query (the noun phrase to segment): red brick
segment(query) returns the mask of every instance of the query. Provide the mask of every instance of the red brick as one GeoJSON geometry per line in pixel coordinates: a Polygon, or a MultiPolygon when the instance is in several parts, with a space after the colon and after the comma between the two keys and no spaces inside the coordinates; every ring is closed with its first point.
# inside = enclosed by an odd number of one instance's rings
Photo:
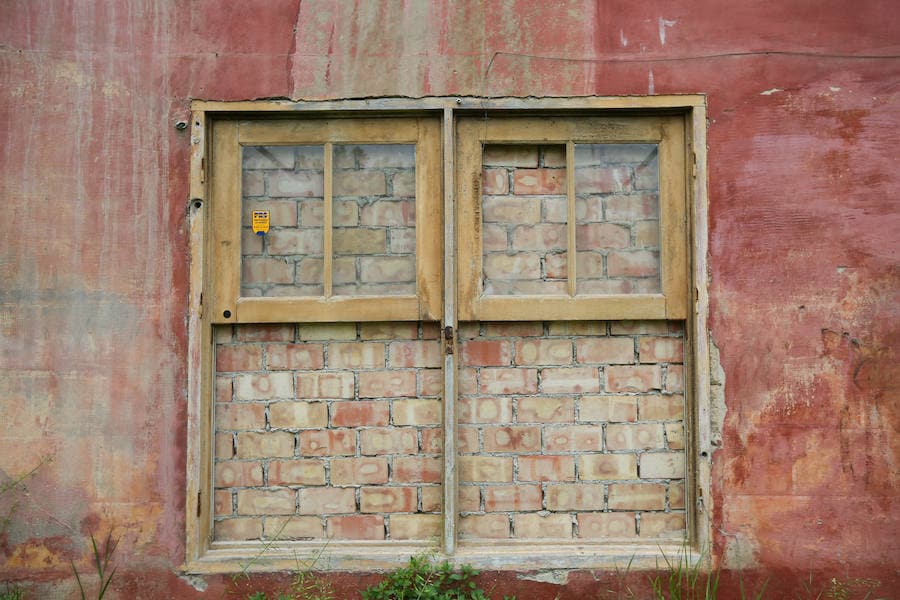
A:
{"type": "Polygon", "coordinates": [[[472,366],[510,366],[512,357],[509,342],[505,341],[491,340],[470,340],[459,343],[460,355],[461,364],[472,366]]]}
{"type": "Polygon", "coordinates": [[[580,513],[576,516],[580,538],[607,538],[632,537],[637,536],[635,515],[631,513],[580,513]]]}
{"type": "Polygon", "coordinates": [[[567,514],[554,514],[544,515],[532,513],[516,514],[514,520],[515,537],[520,539],[541,538],[572,538],[572,517],[567,514]]]}
{"type": "Polygon", "coordinates": [[[268,469],[268,485],[325,485],[325,466],[321,460],[290,460],[284,461],[274,460],[269,462],[268,469]]]}
{"type": "Polygon", "coordinates": [[[605,198],[606,216],[607,220],[630,223],[643,220],[659,218],[659,200],[657,194],[643,194],[639,195],[618,195],[605,198]]]}
{"type": "Polygon", "coordinates": [[[665,487],[661,484],[650,483],[636,484],[615,483],[608,486],[608,501],[610,510],[663,510],[665,506],[665,487]]]}
{"type": "Polygon", "coordinates": [[[393,401],[393,423],[396,425],[436,425],[441,423],[442,419],[442,404],[440,400],[418,399],[411,400],[397,400],[393,401]]]}
{"type": "Polygon", "coordinates": [[[241,462],[227,461],[225,462],[217,462],[215,466],[215,487],[221,488],[226,487],[242,487],[259,486],[263,484],[263,475],[262,464],[257,462],[241,462]]]}
{"type": "Polygon", "coordinates": [[[614,392],[644,392],[661,389],[662,385],[661,368],[657,365],[641,365],[639,366],[609,366],[604,369],[606,376],[606,390],[614,392]]]}
{"type": "Polygon", "coordinates": [[[262,369],[262,350],[261,346],[242,345],[237,346],[218,346],[216,349],[216,371],[221,372],[246,371],[254,371],[262,369]]]}
{"type": "Polygon", "coordinates": [[[661,337],[643,337],[639,339],[639,353],[641,363],[672,362],[680,363],[683,359],[683,342],[681,338],[661,337]]]}
{"type": "Polygon", "coordinates": [[[232,494],[231,490],[214,490],[214,515],[219,516],[233,514],[232,498],[232,494]]]}
{"type": "Polygon", "coordinates": [[[457,508],[461,513],[472,512],[477,512],[481,510],[480,499],[480,487],[471,485],[462,485],[458,487],[457,508]]]}
{"type": "Polygon", "coordinates": [[[291,325],[269,324],[259,324],[255,325],[240,325],[235,327],[236,339],[239,341],[256,342],[260,341],[271,342],[281,342],[292,341],[294,337],[294,327],[291,325]]]}
{"type": "Polygon", "coordinates": [[[443,459],[435,457],[423,457],[415,456],[413,457],[397,457],[393,459],[392,468],[392,479],[395,482],[406,483],[440,483],[442,479],[443,465],[443,459]]]}
{"type": "Polygon", "coordinates": [[[460,456],[458,460],[459,470],[459,480],[466,482],[511,482],[513,471],[513,459],[509,457],[479,456],[460,456]]]}
{"type": "Polygon", "coordinates": [[[419,396],[441,396],[443,392],[443,388],[444,380],[442,371],[439,369],[422,369],[418,371],[419,381],[419,396]]]}
{"type": "Polygon", "coordinates": [[[224,402],[231,402],[233,398],[233,379],[229,376],[224,377],[220,376],[215,378],[215,400],[217,403],[224,402]]]}
{"type": "Polygon", "coordinates": [[[390,366],[396,368],[423,367],[440,367],[442,363],[441,346],[437,340],[415,341],[393,342],[389,344],[390,366]]]}
{"type": "Polygon", "coordinates": [[[328,345],[328,363],[330,368],[345,369],[374,368],[384,368],[385,362],[385,349],[384,344],[368,342],[350,342],[344,343],[335,342],[328,345]]]}
{"type": "Polygon", "coordinates": [[[591,454],[578,457],[578,467],[579,479],[583,481],[611,480],[632,479],[637,478],[637,457],[632,454],[591,454]]]}
{"type": "Polygon", "coordinates": [[[575,168],[575,186],[577,194],[591,194],[620,192],[629,189],[631,182],[630,175],[626,167],[615,167],[595,166],[589,167],[584,166],[575,168]]]}
{"type": "Polygon", "coordinates": [[[567,230],[565,224],[547,223],[540,223],[533,225],[524,225],[515,227],[512,232],[512,249],[517,250],[558,251],[567,249],[567,230]]]}
{"type": "Polygon", "coordinates": [[[351,513],[356,511],[355,488],[338,488],[326,487],[324,488],[300,488],[299,493],[299,514],[310,515],[323,515],[330,514],[351,513]]]}
{"type": "Polygon", "coordinates": [[[508,194],[509,190],[508,173],[506,169],[483,169],[482,174],[482,193],[486,195],[508,194]]]}
{"type": "Polygon", "coordinates": [[[574,458],[570,456],[557,456],[543,455],[541,456],[524,456],[518,457],[518,480],[535,482],[546,481],[574,481],[575,477],[574,458]]]}
{"type": "Polygon", "coordinates": [[[417,395],[416,384],[416,373],[412,371],[373,371],[359,373],[359,397],[364,398],[407,397],[417,395]]]}
{"type": "Polygon", "coordinates": [[[324,365],[322,344],[304,344],[271,344],[266,347],[267,364],[269,369],[276,370],[310,370],[321,369],[324,365]]]}
{"type": "Polygon", "coordinates": [[[233,458],[235,453],[234,449],[235,445],[233,435],[235,434],[229,433],[225,434],[221,433],[216,433],[215,438],[215,458],[221,460],[225,460],[233,458]]]}
{"type": "Polygon", "coordinates": [[[265,405],[260,403],[220,403],[215,408],[216,430],[238,430],[261,429],[265,428],[265,405]]]}
{"type": "Polygon", "coordinates": [[[517,422],[522,423],[534,422],[539,423],[557,423],[566,422],[570,423],[574,421],[574,401],[572,397],[530,396],[517,398],[516,418],[517,422]]]}
{"type": "Polygon", "coordinates": [[[541,195],[564,194],[566,183],[566,169],[539,169],[516,169],[513,174],[514,193],[518,195],[541,195]]]}
{"type": "Polygon", "coordinates": [[[501,368],[482,368],[479,374],[479,391],[483,394],[533,394],[538,390],[537,369],[501,368]]]}
{"type": "Polygon", "coordinates": [[[616,277],[620,276],[629,277],[648,277],[657,276],[659,272],[660,261],[658,252],[642,250],[628,252],[622,252],[616,251],[610,252],[607,258],[607,270],[610,277],[616,277]]]}
{"type": "Polygon", "coordinates": [[[458,430],[458,441],[457,443],[458,451],[463,454],[472,454],[480,452],[479,434],[478,436],[479,430],[477,428],[467,427],[460,427],[458,430]]]}
{"type": "Polygon", "coordinates": [[[486,486],[485,491],[485,511],[491,512],[506,511],[542,510],[542,493],[540,485],[516,485],[514,486],[486,486]]]}
{"type": "Polygon", "coordinates": [[[380,515],[344,515],[327,518],[326,533],[329,538],[340,540],[344,539],[353,540],[384,540],[384,517],[380,515]]]}
{"type": "Polygon", "coordinates": [[[300,432],[300,454],[304,456],[325,456],[352,455],[356,453],[356,433],[352,430],[309,430],[300,432]]]}
{"type": "MultiPolygon", "coordinates": [[[[576,225],[576,247],[578,251],[627,248],[630,243],[629,229],[608,223],[590,223],[576,225]]],[[[614,274],[609,272],[610,277],[614,274]]]]}
{"type": "Polygon", "coordinates": [[[362,487],[360,491],[360,511],[364,513],[378,513],[411,512],[415,511],[417,507],[417,493],[415,487],[362,487]]]}
{"type": "Polygon", "coordinates": [[[572,368],[546,368],[541,370],[541,391],[545,393],[583,393],[598,392],[600,388],[599,370],[594,367],[576,367],[572,368]]]}
{"type": "Polygon", "coordinates": [[[459,518],[459,534],[461,538],[474,539],[505,539],[509,537],[510,533],[508,516],[501,514],[490,514],[488,515],[465,515],[459,518]]]}
{"type": "Polygon", "coordinates": [[[482,229],[482,252],[506,251],[508,248],[508,234],[507,225],[486,223],[482,229]]]}
{"type": "Polygon", "coordinates": [[[478,392],[477,377],[477,370],[470,368],[459,368],[457,374],[457,383],[460,394],[474,394],[478,392]]]}
{"type": "Polygon", "coordinates": [[[384,428],[382,429],[368,429],[360,431],[360,446],[362,454],[369,455],[404,454],[416,454],[418,445],[416,430],[412,428],[384,428]]]}
{"type": "Polygon", "coordinates": [[[662,425],[650,423],[638,423],[636,424],[611,424],[607,426],[606,437],[606,445],[608,450],[629,450],[662,448],[664,444],[662,425]]]}
{"type": "Polygon", "coordinates": [[[532,426],[507,426],[505,427],[488,427],[483,430],[484,444],[484,451],[492,453],[497,452],[535,452],[540,451],[541,441],[541,432],[540,427],[532,426]]]}
{"type": "Polygon", "coordinates": [[[239,490],[237,494],[237,508],[238,514],[247,515],[270,514],[293,514],[295,509],[295,493],[292,489],[282,488],[278,489],[261,490],[255,489],[239,490]]]}
{"type": "Polygon", "coordinates": [[[440,454],[443,449],[443,431],[439,428],[426,428],[420,430],[421,434],[421,451],[425,453],[440,454]]]}
{"type": "Polygon", "coordinates": [[[421,540],[440,537],[442,526],[442,520],[440,515],[430,515],[416,514],[408,515],[399,514],[390,516],[390,532],[391,538],[400,540],[409,539],[421,540]]]}
{"type": "Polygon", "coordinates": [[[329,373],[325,372],[303,372],[296,375],[297,394],[298,398],[317,398],[348,399],[354,397],[354,378],[352,373],[346,372],[329,373]]]}
{"type": "Polygon", "coordinates": [[[579,421],[607,421],[612,422],[635,421],[639,417],[634,396],[621,396],[605,395],[603,396],[582,396],[579,400],[579,421]]]}
{"type": "Polygon", "coordinates": [[[507,423],[512,421],[512,398],[461,398],[458,406],[459,412],[459,423],[507,423]]]}
{"type": "Polygon", "coordinates": [[[593,452],[602,450],[602,430],[599,426],[591,425],[575,425],[571,426],[557,426],[544,428],[544,450],[548,452],[593,452]]]}
{"type": "Polygon", "coordinates": [[[536,339],[534,340],[517,340],[515,344],[515,364],[520,365],[566,365],[572,363],[572,341],[565,339],[536,339]]]}
{"type": "Polygon", "coordinates": [[[374,457],[334,459],[331,462],[331,484],[336,485],[350,485],[379,484],[388,483],[388,466],[387,459],[374,457]]]}
{"type": "Polygon", "coordinates": [[[278,402],[270,405],[269,412],[270,427],[276,428],[299,429],[308,428],[321,428],[327,426],[327,405],[323,402],[278,402]]]}
{"type": "Polygon", "coordinates": [[[605,502],[603,485],[599,484],[549,484],[546,488],[546,508],[551,511],[588,510],[603,510],[605,502]]]}
{"type": "Polygon", "coordinates": [[[632,338],[618,337],[598,338],[580,339],[576,341],[576,351],[579,363],[629,364],[634,363],[634,344],[632,338]]]}
{"type": "Polygon", "coordinates": [[[390,418],[390,407],[388,401],[374,401],[352,400],[348,401],[332,402],[331,407],[331,426],[336,427],[381,426],[388,425],[390,418]]]}

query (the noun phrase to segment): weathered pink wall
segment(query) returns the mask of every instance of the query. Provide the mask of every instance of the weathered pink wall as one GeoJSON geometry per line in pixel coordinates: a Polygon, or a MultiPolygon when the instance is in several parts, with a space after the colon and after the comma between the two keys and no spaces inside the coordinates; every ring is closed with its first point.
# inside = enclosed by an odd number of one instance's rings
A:
{"type": "MultiPolygon", "coordinates": [[[[709,97],[711,328],[726,378],[725,436],[714,466],[716,553],[727,567],[749,567],[786,579],[814,568],[841,576],[866,573],[898,586],[900,421],[900,182],[896,134],[900,118],[900,11],[892,0],[777,0],[723,4],[720,0],[632,1],[418,1],[246,0],[241,2],[137,0],[127,2],[11,0],[0,4],[0,178],[6,210],[0,221],[0,469],[11,476],[51,457],[36,473],[2,544],[0,579],[37,582],[43,598],[71,592],[70,558],[85,569],[88,530],[122,532],[117,583],[123,597],[219,597],[223,580],[212,578],[204,595],[176,576],[183,555],[186,362],[188,135],[172,126],[188,115],[189,99],[321,98],[446,95],[590,95],[704,93],[709,97]]],[[[517,590],[514,577],[499,577],[500,589],[517,590]]],[[[559,590],[530,583],[532,597],[559,590]]],[[[576,576],[567,593],[583,594],[576,576]]]]}

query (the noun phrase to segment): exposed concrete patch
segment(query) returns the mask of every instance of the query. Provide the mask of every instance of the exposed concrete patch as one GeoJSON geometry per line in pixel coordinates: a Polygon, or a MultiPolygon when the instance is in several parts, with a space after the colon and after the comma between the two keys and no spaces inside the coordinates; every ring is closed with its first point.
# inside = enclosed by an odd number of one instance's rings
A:
{"type": "Polygon", "coordinates": [[[204,578],[200,576],[196,575],[180,575],[179,578],[184,581],[190,585],[196,590],[202,592],[206,591],[208,587],[208,584],[204,578]]]}
{"type": "Polygon", "coordinates": [[[710,443],[715,447],[721,447],[726,410],[725,393],[725,373],[720,360],[719,350],[710,334],[709,340],[710,386],[710,443]]]}
{"type": "Polygon", "coordinates": [[[549,583],[559,585],[566,585],[568,582],[570,571],[562,569],[553,569],[551,570],[541,571],[534,573],[519,574],[516,579],[543,583],[549,583]]]}
{"type": "Polygon", "coordinates": [[[755,540],[743,533],[737,533],[735,534],[725,534],[726,542],[724,557],[724,566],[729,569],[734,569],[739,570],[757,567],[758,563],[756,558],[758,551],[758,544],[755,540]]]}

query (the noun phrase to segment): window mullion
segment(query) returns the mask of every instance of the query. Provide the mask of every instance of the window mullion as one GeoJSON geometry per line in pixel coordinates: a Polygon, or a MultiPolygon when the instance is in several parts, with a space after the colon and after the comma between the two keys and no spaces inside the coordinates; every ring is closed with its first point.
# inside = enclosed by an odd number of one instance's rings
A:
{"type": "Polygon", "coordinates": [[[569,296],[574,297],[577,289],[576,246],[576,229],[575,225],[576,213],[575,209],[574,142],[570,140],[566,144],[566,184],[567,202],[567,280],[569,296]]]}
{"type": "Polygon", "coordinates": [[[324,179],[323,204],[323,277],[324,295],[327,299],[332,296],[333,268],[333,211],[332,207],[333,183],[333,144],[329,142],[324,144],[324,160],[323,175],[324,179]]]}

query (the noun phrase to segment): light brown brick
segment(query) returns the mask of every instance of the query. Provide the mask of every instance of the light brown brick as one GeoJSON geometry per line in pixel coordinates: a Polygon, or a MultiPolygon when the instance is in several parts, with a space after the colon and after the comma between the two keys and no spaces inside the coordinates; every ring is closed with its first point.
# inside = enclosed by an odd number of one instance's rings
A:
{"type": "Polygon", "coordinates": [[[391,515],[389,525],[391,538],[401,540],[407,539],[418,540],[433,538],[440,536],[442,525],[441,515],[435,515],[413,514],[411,515],[398,514],[396,515],[391,515]]]}
{"type": "Polygon", "coordinates": [[[510,536],[509,519],[505,514],[489,514],[487,515],[465,515],[460,517],[459,522],[459,534],[461,538],[478,539],[506,539],[510,536]]]}
{"type": "Polygon", "coordinates": [[[665,506],[665,487],[661,484],[649,483],[637,484],[615,483],[609,484],[608,501],[610,510],[663,510],[665,506]]]}
{"type": "Polygon", "coordinates": [[[516,485],[514,486],[486,486],[485,491],[485,511],[491,512],[506,511],[542,510],[542,493],[540,485],[516,485]]]}
{"type": "Polygon", "coordinates": [[[349,400],[331,403],[331,423],[333,427],[383,426],[388,425],[390,418],[390,404],[386,401],[349,400]]]}
{"type": "Polygon", "coordinates": [[[234,457],[234,439],[232,433],[216,433],[215,438],[215,458],[219,460],[226,460],[234,457]]]}
{"type": "Polygon", "coordinates": [[[357,335],[355,323],[306,323],[298,325],[298,336],[300,340],[306,341],[355,340],[357,335]]]}
{"type": "Polygon", "coordinates": [[[508,197],[487,197],[483,199],[483,223],[535,224],[541,222],[541,200],[533,198],[508,197]]]}
{"type": "Polygon", "coordinates": [[[340,540],[384,540],[385,532],[384,517],[380,515],[345,515],[330,517],[327,520],[326,530],[328,538],[340,540]]]}
{"type": "Polygon", "coordinates": [[[390,366],[395,368],[426,367],[436,368],[442,366],[441,344],[436,340],[416,340],[412,341],[393,342],[389,344],[390,366]]]}
{"type": "Polygon", "coordinates": [[[515,365],[564,365],[571,364],[573,359],[572,344],[571,340],[561,339],[527,339],[515,341],[515,365]]]}
{"type": "Polygon", "coordinates": [[[270,405],[269,412],[270,427],[279,428],[297,429],[308,428],[317,428],[327,426],[327,405],[323,402],[278,402],[270,405]]]}
{"type": "Polygon", "coordinates": [[[333,249],[336,255],[344,254],[365,255],[386,253],[387,245],[386,229],[367,229],[355,227],[350,228],[336,227],[333,234],[333,249]]]}
{"type": "Polygon", "coordinates": [[[409,456],[411,457],[395,457],[392,462],[392,481],[402,483],[440,483],[442,479],[443,465],[443,458],[431,457],[409,456]]]}
{"type": "Polygon", "coordinates": [[[227,515],[231,515],[233,512],[232,499],[232,494],[231,490],[214,490],[214,515],[218,516],[227,515]]]}
{"type": "Polygon", "coordinates": [[[324,365],[322,344],[268,344],[266,348],[266,353],[268,368],[274,370],[312,370],[321,369],[324,365]]]}
{"type": "Polygon", "coordinates": [[[572,517],[567,514],[552,514],[544,515],[532,513],[516,514],[514,520],[515,537],[520,539],[541,538],[572,538],[572,517]]]}
{"type": "Polygon", "coordinates": [[[415,226],[416,213],[414,200],[381,200],[363,206],[360,215],[361,224],[367,226],[411,227],[415,226]]]}
{"type": "Polygon", "coordinates": [[[335,196],[360,196],[383,195],[386,193],[386,181],[384,175],[381,171],[363,171],[354,169],[352,170],[335,170],[333,177],[333,187],[335,196]]]}
{"type": "Polygon", "coordinates": [[[242,459],[247,458],[261,458],[292,457],[294,449],[294,435],[288,432],[279,431],[275,432],[257,433],[249,432],[237,434],[237,457],[242,459]]]}
{"type": "MultiPolygon", "coordinates": [[[[270,255],[321,255],[323,250],[323,233],[321,228],[298,228],[294,229],[273,230],[267,236],[267,244],[270,255]]],[[[257,279],[247,279],[245,268],[245,281],[256,281],[265,282],[257,279]]],[[[244,266],[249,262],[244,259],[244,266]]]]}
{"type": "Polygon", "coordinates": [[[295,494],[293,490],[285,488],[263,490],[255,489],[239,490],[237,494],[237,508],[238,514],[245,515],[276,514],[293,514],[295,509],[295,494]]]}
{"type": "Polygon", "coordinates": [[[539,456],[524,456],[518,457],[518,480],[531,482],[554,481],[574,481],[575,475],[574,458],[570,456],[543,455],[539,456]]]}
{"type": "Polygon", "coordinates": [[[354,458],[332,459],[331,464],[331,484],[336,485],[348,485],[381,484],[388,482],[388,463],[385,458],[371,457],[364,457],[360,458],[354,458]]]}
{"type": "Polygon", "coordinates": [[[442,371],[439,369],[423,369],[418,372],[419,388],[418,392],[420,396],[441,396],[443,392],[443,386],[444,380],[442,371]]]}
{"type": "Polygon", "coordinates": [[[392,404],[393,414],[393,423],[396,425],[436,425],[441,423],[442,419],[442,404],[440,400],[418,399],[410,400],[394,400],[392,404]]]}
{"type": "Polygon", "coordinates": [[[215,466],[215,487],[221,488],[228,487],[242,487],[259,486],[263,484],[263,475],[262,464],[258,462],[242,462],[226,461],[224,462],[217,462],[215,466]]]}
{"type": "Polygon", "coordinates": [[[516,402],[516,420],[520,423],[534,422],[539,423],[570,423],[574,421],[574,401],[572,397],[539,396],[519,397],[516,402]]]}
{"type": "Polygon", "coordinates": [[[420,488],[421,492],[422,512],[438,512],[441,510],[442,500],[442,488],[439,486],[422,486],[420,488]]]}
{"type": "Polygon", "coordinates": [[[268,463],[268,485],[325,485],[325,464],[320,460],[273,460],[268,463]]]}
{"type": "Polygon", "coordinates": [[[611,424],[607,426],[606,435],[606,445],[608,450],[630,450],[664,448],[663,427],[659,424],[636,423],[638,424],[611,424]]]}
{"type": "Polygon", "coordinates": [[[521,368],[482,368],[479,375],[479,391],[483,394],[532,394],[537,392],[538,386],[537,370],[521,368]]]}
{"type": "Polygon", "coordinates": [[[684,428],[682,423],[665,423],[665,432],[668,448],[672,450],[684,450],[684,428]]]}
{"type": "Polygon", "coordinates": [[[581,396],[580,401],[578,421],[607,421],[612,422],[635,421],[639,417],[634,396],[609,396],[581,396]]]}
{"type": "Polygon", "coordinates": [[[340,488],[326,487],[324,488],[300,488],[299,493],[299,514],[308,515],[321,515],[347,513],[356,512],[355,488],[340,488]]]}
{"type": "Polygon", "coordinates": [[[482,164],[490,166],[519,167],[538,167],[538,147],[534,145],[516,145],[490,144],[484,146],[482,164]]]}
{"type": "Polygon", "coordinates": [[[633,537],[637,536],[635,517],[634,513],[620,513],[580,513],[576,516],[580,538],[608,538],[633,537]]]}
{"type": "Polygon", "coordinates": [[[515,227],[512,232],[512,249],[519,251],[526,250],[549,251],[565,250],[567,246],[567,230],[565,224],[546,223],[531,225],[523,225],[515,227]]]}
{"type": "Polygon", "coordinates": [[[354,342],[344,343],[336,342],[329,345],[328,350],[328,363],[330,368],[340,369],[385,368],[385,348],[383,344],[368,342],[354,342]]]}
{"type": "Polygon", "coordinates": [[[487,254],[483,260],[483,270],[486,280],[505,280],[509,279],[524,280],[535,280],[541,277],[541,255],[535,252],[520,252],[513,254],[487,254]]]}
{"type": "Polygon", "coordinates": [[[460,481],[473,482],[481,481],[486,482],[512,482],[513,464],[513,459],[509,457],[477,456],[461,456],[458,460],[460,481]]]}
{"type": "Polygon", "coordinates": [[[248,540],[259,539],[262,534],[262,520],[257,518],[231,518],[220,520],[215,522],[214,529],[215,539],[220,540],[248,540]]]}
{"type": "Polygon", "coordinates": [[[684,482],[673,482],[675,481],[669,483],[668,490],[668,501],[670,509],[685,509],[685,486],[684,482]]]}
{"type": "Polygon", "coordinates": [[[415,487],[362,487],[360,491],[360,510],[364,513],[378,513],[411,512],[416,510],[417,504],[417,493],[415,487]]]}
{"type": "Polygon", "coordinates": [[[575,367],[571,368],[545,368],[541,370],[541,391],[545,393],[585,393],[598,392],[600,388],[599,370],[594,367],[575,367]]]}
{"type": "Polygon", "coordinates": [[[251,284],[292,283],[294,280],[294,264],[287,260],[276,258],[256,258],[244,257],[241,266],[241,280],[243,284],[251,284]]]}
{"type": "Polygon", "coordinates": [[[484,451],[492,453],[497,452],[505,453],[510,452],[515,452],[519,453],[540,451],[541,443],[541,428],[534,426],[506,426],[502,427],[487,427],[483,429],[484,451]]]}
{"type": "Polygon", "coordinates": [[[471,454],[480,452],[479,431],[476,427],[462,427],[458,428],[458,441],[457,443],[458,451],[463,454],[471,454]]]}
{"type": "Polygon", "coordinates": [[[656,452],[654,453],[642,453],[640,457],[640,477],[652,479],[680,479],[684,478],[685,472],[685,457],[683,453],[679,452],[656,452]]]}
{"type": "Polygon", "coordinates": [[[262,347],[253,345],[237,345],[233,346],[218,346],[216,349],[216,371],[221,372],[246,371],[254,371],[262,369],[262,347]]]}
{"type": "Polygon", "coordinates": [[[235,377],[235,398],[239,400],[261,400],[281,398],[292,398],[294,394],[293,379],[291,373],[267,373],[265,374],[240,374],[235,377]]]}
{"type": "Polygon", "coordinates": [[[603,486],[599,484],[548,484],[546,488],[546,508],[553,511],[586,510],[603,510],[605,502],[603,486]]]}
{"type": "MultiPolygon", "coordinates": [[[[630,242],[628,229],[620,226],[608,223],[589,223],[576,226],[576,247],[579,251],[588,250],[613,249],[626,248],[630,242]]],[[[616,273],[617,276],[625,273],[616,273]]],[[[610,277],[614,274],[610,272],[610,277]]]]}
{"type": "Polygon", "coordinates": [[[637,457],[632,454],[592,454],[578,457],[578,467],[579,479],[583,481],[633,479],[637,478],[637,457]]]}
{"type": "Polygon", "coordinates": [[[602,450],[602,428],[595,425],[573,425],[571,426],[555,426],[545,428],[543,444],[545,452],[596,452],[602,450]]]}
{"type": "Polygon", "coordinates": [[[635,251],[611,251],[607,257],[607,270],[610,277],[647,277],[658,276],[660,264],[659,253],[654,251],[639,250],[635,251]]]}
{"type": "Polygon", "coordinates": [[[579,363],[627,364],[634,363],[634,344],[632,338],[618,337],[596,338],[580,339],[576,341],[576,350],[579,363]]]}
{"type": "Polygon", "coordinates": [[[460,423],[506,423],[512,421],[512,398],[461,398],[458,406],[460,423]]]}
{"type": "Polygon", "coordinates": [[[263,529],[266,539],[290,540],[291,539],[317,539],[323,537],[323,528],[322,521],[319,517],[309,516],[302,517],[297,515],[289,517],[265,517],[263,529]]]}
{"type": "Polygon", "coordinates": [[[288,341],[292,341],[294,334],[294,329],[292,325],[270,324],[256,324],[252,325],[240,325],[235,328],[235,336],[238,341],[247,342],[268,341],[266,342],[288,341]]]}
{"type": "Polygon", "coordinates": [[[684,392],[684,369],[682,365],[669,365],[666,369],[666,379],[665,388],[667,392],[682,393],[684,392]]]}
{"type": "Polygon", "coordinates": [[[367,371],[359,373],[359,398],[366,398],[405,397],[416,396],[416,373],[412,371],[367,371]]]}
{"type": "Polygon", "coordinates": [[[590,167],[582,166],[575,169],[575,178],[576,194],[593,194],[619,192],[627,190],[631,184],[630,175],[626,167],[618,167],[596,166],[590,167]]]}
{"type": "Polygon", "coordinates": [[[393,194],[396,197],[415,197],[415,173],[412,171],[403,171],[395,173],[391,179],[393,194]]]}
{"type": "Polygon", "coordinates": [[[436,454],[441,454],[443,447],[443,436],[441,428],[426,428],[420,430],[421,436],[421,451],[425,453],[436,454]]]}
{"type": "Polygon", "coordinates": [[[485,334],[486,337],[531,337],[542,336],[544,330],[543,323],[538,321],[530,322],[489,322],[484,324],[485,334]]]}
{"type": "Polygon", "coordinates": [[[265,405],[260,403],[218,403],[215,408],[216,430],[240,430],[263,429],[265,426],[265,405]]]}
{"type": "Polygon", "coordinates": [[[659,538],[675,538],[684,537],[686,530],[686,522],[684,513],[642,513],[640,523],[640,537],[659,538]]]}
{"type": "Polygon", "coordinates": [[[664,337],[641,337],[639,340],[640,363],[673,362],[680,363],[683,359],[683,340],[680,338],[664,337]]]}
{"type": "Polygon", "coordinates": [[[324,398],[333,399],[348,399],[354,397],[354,378],[352,373],[346,372],[302,372],[297,374],[296,378],[297,394],[299,398],[306,399],[324,398]]]}
{"type": "Polygon", "coordinates": [[[641,420],[679,420],[684,418],[684,397],[681,395],[663,395],[655,394],[638,397],[637,402],[641,420]]]}
{"type": "Polygon", "coordinates": [[[300,454],[304,456],[328,456],[351,455],[356,454],[356,435],[354,430],[312,430],[302,431],[299,435],[299,444],[300,454]]]}
{"type": "Polygon", "coordinates": [[[233,398],[233,381],[231,376],[217,376],[215,380],[215,400],[217,403],[224,402],[231,402],[233,398]]]}
{"type": "Polygon", "coordinates": [[[360,431],[360,446],[362,454],[369,455],[404,454],[413,454],[417,452],[418,441],[415,428],[383,428],[381,429],[368,429],[360,431]]]}
{"type": "Polygon", "coordinates": [[[611,366],[604,369],[606,377],[606,390],[613,392],[644,392],[661,389],[662,385],[661,371],[658,365],[640,365],[638,366],[611,366]]]}
{"type": "Polygon", "coordinates": [[[483,169],[482,174],[482,194],[487,195],[509,194],[509,190],[508,173],[506,169],[483,169]]]}

